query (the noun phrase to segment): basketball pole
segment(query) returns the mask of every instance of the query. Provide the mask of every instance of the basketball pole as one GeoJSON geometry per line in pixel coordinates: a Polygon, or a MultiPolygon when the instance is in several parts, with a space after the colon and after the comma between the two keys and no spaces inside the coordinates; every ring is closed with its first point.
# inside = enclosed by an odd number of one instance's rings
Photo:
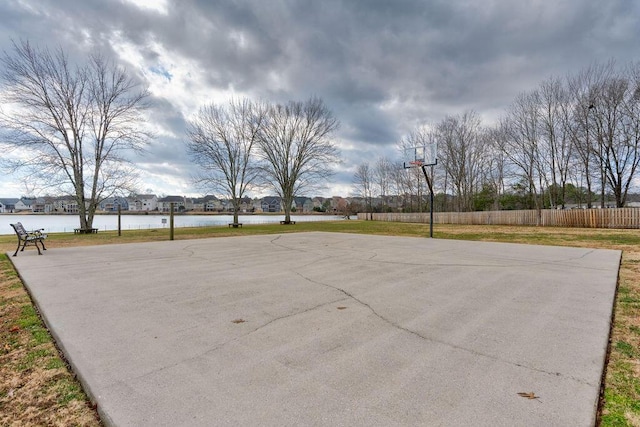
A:
{"type": "Polygon", "coordinates": [[[406,154],[406,157],[410,159],[408,163],[402,163],[405,169],[420,167],[422,170],[425,177],[430,194],[430,230],[429,237],[433,238],[434,206],[434,197],[433,184],[426,170],[426,166],[431,166],[431,174],[433,177],[434,166],[438,164],[437,153],[437,145],[433,143],[429,144],[430,154],[427,153],[427,146],[415,147],[405,150],[406,154]],[[429,162],[429,164],[425,164],[425,160],[429,162]]]}
{"type": "Polygon", "coordinates": [[[422,165],[422,169],[429,189],[430,195],[430,238],[433,238],[433,227],[434,211],[433,213],[434,207],[434,196],[432,184],[427,173],[425,165],[422,165]]]}

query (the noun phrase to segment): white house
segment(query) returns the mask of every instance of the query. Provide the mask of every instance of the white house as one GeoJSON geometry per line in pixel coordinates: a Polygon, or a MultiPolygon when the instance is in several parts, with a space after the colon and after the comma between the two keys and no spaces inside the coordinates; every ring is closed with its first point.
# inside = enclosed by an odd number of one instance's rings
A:
{"type": "Polygon", "coordinates": [[[156,195],[152,194],[146,194],[144,195],[138,195],[128,198],[129,211],[154,211],[158,209],[158,199],[156,195]]]}
{"type": "Polygon", "coordinates": [[[15,207],[15,211],[17,212],[32,211],[33,207],[31,206],[34,204],[35,200],[36,199],[23,197],[16,202],[15,207]]]}
{"type": "Polygon", "coordinates": [[[157,200],[158,206],[158,210],[161,212],[170,212],[171,203],[174,203],[174,212],[183,212],[186,208],[186,201],[184,197],[180,196],[166,196],[168,197],[161,198],[157,200]]]}
{"type": "Polygon", "coordinates": [[[13,213],[15,210],[15,204],[20,200],[16,198],[2,198],[4,199],[0,199],[0,213],[13,213]]]}

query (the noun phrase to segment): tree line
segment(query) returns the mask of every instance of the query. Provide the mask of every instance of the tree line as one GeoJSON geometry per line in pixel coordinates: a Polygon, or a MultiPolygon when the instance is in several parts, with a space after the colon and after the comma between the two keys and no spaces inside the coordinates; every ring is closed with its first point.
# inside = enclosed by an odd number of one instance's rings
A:
{"type": "MultiPolygon", "coordinates": [[[[612,61],[593,65],[565,78],[547,78],[536,89],[519,94],[494,126],[485,126],[474,111],[448,116],[434,126],[419,126],[397,142],[398,150],[438,144],[438,166],[429,168],[430,179],[437,194],[434,209],[444,211],[562,207],[569,201],[605,207],[605,196],[611,194],[616,206],[623,207],[640,163],[640,64],[619,67],[612,61]]],[[[10,172],[23,170],[26,180],[50,192],[73,196],[78,206],[81,229],[91,229],[95,210],[104,199],[135,191],[137,174],[128,152],[143,152],[154,136],[146,122],[150,93],[118,65],[97,54],[73,65],[63,50],[40,49],[24,41],[13,43],[13,50],[1,55],[0,126],[3,150],[14,154],[0,159],[10,172]]],[[[269,188],[282,198],[288,223],[294,196],[316,188],[332,174],[340,155],[333,139],[340,123],[320,98],[312,97],[307,100],[282,103],[241,99],[204,105],[187,122],[185,145],[192,162],[198,167],[192,179],[205,192],[232,199],[236,223],[241,200],[248,191],[258,188],[269,188]]],[[[381,197],[383,210],[393,206],[408,211],[425,210],[426,188],[421,168],[405,169],[402,163],[385,157],[358,165],[354,177],[355,194],[364,197],[367,210],[374,211],[373,197],[381,197]]]]}
{"type": "MultiPolygon", "coordinates": [[[[640,64],[630,64],[620,67],[610,61],[602,64],[594,64],[564,78],[551,77],[543,81],[534,89],[518,95],[495,125],[484,127],[478,114],[473,111],[447,116],[434,126],[421,126],[411,132],[398,143],[399,152],[411,147],[438,143],[438,165],[430,170],[436,190],[435,210],[445,211],[465,211],[499,209],[526,209],[563,208],[568,202],[590,207],[605,207],[608,197],[616,207],[623,207],[632,188],[640,160],[640,64]]],[[[369,200],[376,195],[382,199],[381,209],[392,209],[384,202],[391,197],[402,199],[401,209],[410,211],[423,209],[425,188],[420,169],[404,169],[402,162],[381,158],[372,164],[366,162],[359,165],[354,176],[354,187],[357,194],[369,200]]]]}
{"type": "MultiPolygon", "coordinates": [[[[122,68],[99,55],[91,55],[84,61],[73,65],[64,51],[33,47],[28,41],[13,42],[13,50],[1,56],[0,127],[3,148],[14,155],[0,159],[9,172],[24,171],[27,182],[50,192],[72,196],[77,204],[81,230],[91,230],[95,212],[102,201],[119,194],[135,192],[137,174],[127,152],[143,152],[154,136],[145,122],[150,94],[122,68]]],[[[234,207],[234,222],[237,223],[241,200],[247,191],[259,187],[270,187],[281,197],[285,208],[285,223],[289,223],[294,197],[317,186],[332,173],[332,165],[338,161],[338,150],[332,138],[340,123],[320,98],[312,97],[305,101],[292,101],[282,104],[244,99],[202,106],[197,114],[189,120],[185,144],[192,161],[199,167],[192,180],[205,192],[230,197],[234,207]]]]}
{"type": "Polygon", "coordinates": [[[233,206],[234,223],[238,222],[241,200],[249,190],[266,186],[274,190],[282,200],[285,213],[285,223],[289,223],[294,197],[315,188],[333,173],[332,167],[339,159],[338,150],[332,138],[339,125],[338,121],[320,98],[312,97],[305,102],[291,101],[285,104],[270,103],[247,99],[231,100],[225,104],[210,104],[203,106],[195,117],[189,120],[187,148],[193,162],[199,166],[199,170],[193,179],[202,189],[229,196],[233,206]]]}

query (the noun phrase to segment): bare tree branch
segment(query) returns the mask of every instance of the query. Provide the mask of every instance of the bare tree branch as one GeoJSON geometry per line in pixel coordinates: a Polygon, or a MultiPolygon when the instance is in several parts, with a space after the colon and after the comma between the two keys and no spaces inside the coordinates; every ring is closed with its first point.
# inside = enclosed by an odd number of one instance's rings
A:
{"type": "Polygon", "coordinates": [[[258,183],[259,173],[253,158],[259,132],[264,123],[267,109],[264,104],[244,99],[239,101],[231,100],[227,106],[210,104],[201,108],[196,117],[189,122],[187,148],[193,162],[200,166],[201,173],[194,177],[195,182],[206,188],[227,196],[231,199],[234,209],[234,223],[238,223],[238,217],[241,201],[247,191],[258,183]]]}
{"type": "Polygon", "coordinates": [[[136,83],[122,70],[98,56],[91,57],[86,64],[73,67],[62,49],[52,52],[47,49],[37,49],[25,41],[13,44],[13,52],[4,54],[0,61],[5,66],[0,74],[3,85],[1,94],[5,109],[0,115],[0,122],[6,133],[4,144],[14,148],[14,154],[20,155],[21,159],[13,162],[12,167],[25,171],[27,179],[59,194],[66,194],[74,197],[79,209],[80,227],[84,229],[92,228],[93,217],[100,202],[116,192],[132,189],[135,182],[134,170],[123,155],[126,150],[141,151],[153,135],[143,130],[144,119],[142,113],[148,93],[145,89],[139,90],[136,83]]]}
{"type": "Polygon", "coordinates": [[[285,213],[285,222],[290,222],[290,214],[294,197],[304,191],[316,188],[325,180],[333,174],[332,166],[339,161],[338,150],[332,139],[339,123],[320,98],[311,97],[307,102],[290,102],[285,105],[271,105],[268,110],[265,121],[259,132],[259,155],[262,160],[261,170],[266,181],[283,200],[285,213]]]}

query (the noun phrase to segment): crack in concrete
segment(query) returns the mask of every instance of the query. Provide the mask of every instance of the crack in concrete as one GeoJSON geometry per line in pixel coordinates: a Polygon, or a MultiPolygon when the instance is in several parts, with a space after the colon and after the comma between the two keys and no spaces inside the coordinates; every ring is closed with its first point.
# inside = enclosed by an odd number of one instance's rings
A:
{"type": "Polygon", "coordinates": [[[341,292],[350,299],[352,299],[368,309],[378,318],[382,321],[397,329],[417,337],[425,341],[434,342],[440,344],[478,356],[519,367],[532,371],[552,376],[567,378],[574,381],[591,386],[596,386],[582,379],[571,376],[564,375],[559,372],[553,372],[512,361],[503,359],[493,355],[483,353],[445,341],[422,335],[416,331],[409,329],[390,320],[379,313],[369,304],[358,298],[354,295],[343,289],[335,286],[312,279],[298,272],[294,272],[304,279],[312,283],[331,288],[341,292]]]}
{"type": "MultiPolygon", "coordinates": [[[[169,369],[186,361],[193,360],[214,352],[227,345],[257,332],[278,321],[300,315],[330,304],[334,304],[346,299],[350,299],[365,307],[377,318],[396,329],[402,331],[425,341],[437,343],[448,347],[475,355],[547,375],[566,378],[590,386],[594,385],[577,377],[564,375],[559,372],[552,372],[513,361],[503,359],[497,356],[484,353],[425,335],[396,323],[379,313],[368,303],[342,288],[313,279],[297,271],[291,271],[308,282],[335,290],[342,293],[344,297],[312,306],[305,309],[274,318],[263,324],[241,335],[221,343],[198,354],[170,365],[159,368],[134,378],[139,378],[169,369]]],[[[280,243],[275,244],[283,235],[278,235],[269,242],[274,245],[291,251],[308,252],[300,248],[290,247],[280,243]]],[[[481,266],[470,264],[439,263],[429,265],[444,266],[477,267],[481,266]]],[[[337,257],[338,256],[327,255],[319,260],[315,260],[297,268],[299,268],[337,257]]],[[[378,260],[375,263],[389,263],[405,265],[427,265],[423,263],[407,263],[378,260]]],[[[547,264],[559,264],[558,260],[554,262],[542,261],[544,262],[531,262],[522,264],[533,266],[547,264]]],[[[569,259],[571,260],[584,258],[595,250],[590,250],[579,257],[569,259]]],[[[493,267],[507,267],[503,265],[494,265],[493,267]]],[[[370,261],[379,254],[374,254],[370,261]]]]}
{"type": "Polygon", "coordinates": [[[299,311],[278,317],[274,318],[244,335],[247,336],[256,332],[278,321],[296,316],[310,312],[319,308],[330,304],[334,304],[347,299],[343,297],[341,298],[325,302],[308,308],[301,311],[299,311]]]}

